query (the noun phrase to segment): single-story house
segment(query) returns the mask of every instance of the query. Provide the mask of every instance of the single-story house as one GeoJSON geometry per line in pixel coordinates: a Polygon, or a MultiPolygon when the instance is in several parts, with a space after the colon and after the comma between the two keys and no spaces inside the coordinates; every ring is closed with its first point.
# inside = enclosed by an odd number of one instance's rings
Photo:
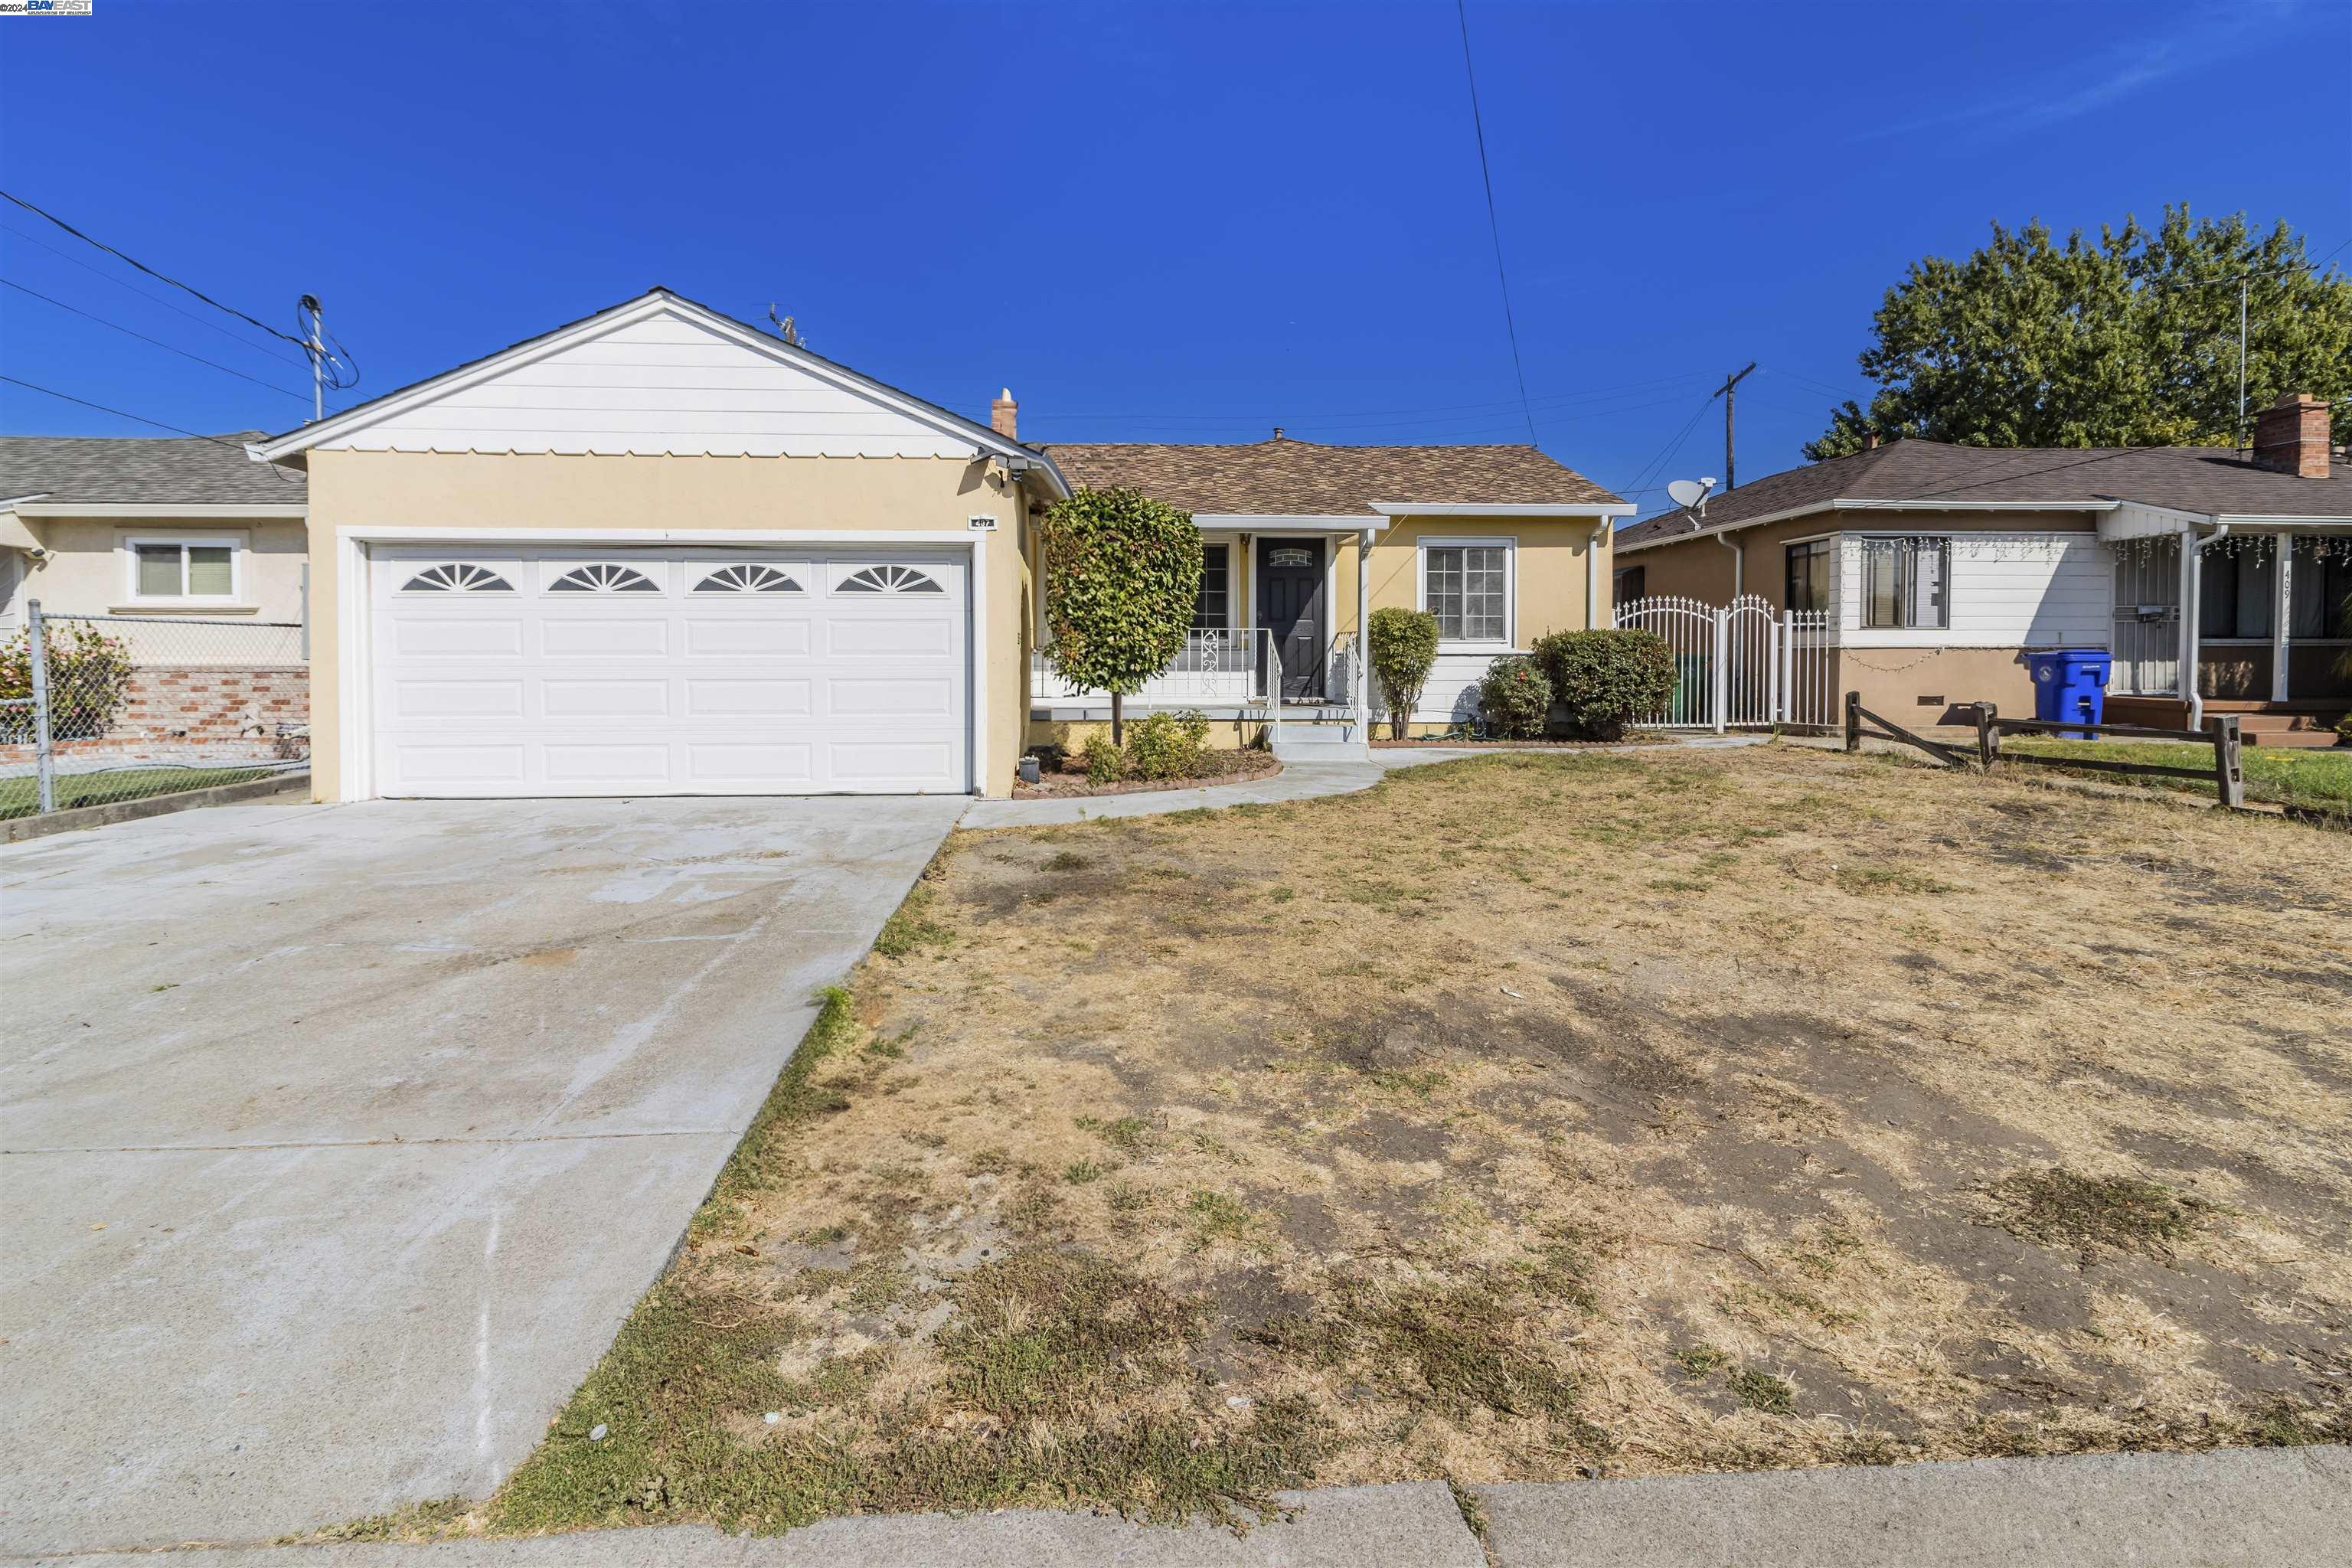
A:
{"type": "MultiPolygon", "coordinates": [[[[661,289],[252,447],[257,460],[308,474],[314,790],[319,796],[1009,792],[1019,757],[1056,705],[1032,701],[1040,577],[1034,516],[1077,484],[1056,451],[1021,444],[1009,393],[985,426],[661,289]]],[[[1328,648],[1320,617],[1349,626],[1365,598],[1340,544],[1392,553],[1366,574],[1377,602],[1456,604],[1457,641],[1498,651],[1548,627],[1606,619],[1605,529],[1624,504],[1542,459],[1476,458],[1380,472],[1357,457],[1349,480],[1252,499],[1245,448],[1205,448],[1236,478],[1202,525],[1233,546],[1270,533],[1291,542],[1260,571],[1228,553],[1222,570],[1228,627],[1267,620],[1300,647],[1328,648]],[[1265,615],[1247,598],[1271,579],[1290,594],[1265,615]],[[1592,557],[1571,595],[1576,552],[1592,557]],[[1427,478],[1436,493],[1390,487],[1427,478]]],[[[1300,656],[1293,698],[1361,711],[1359,667],[1300,656]]],[[[1069,448],[1088,482],[1161,482],[1173,475],[1120,470],[1111,449],[1069,448]]]]}
{"type": "Polygon", "coordinates": [[[1667,595],[1720,605],[1750,595],[1772,608],[1824,615],[1833,690],[1858,690],[1865,706],[1903,721],[1962,723],[1967,704],[1990,700],[2010,715],[2033,711],[2025,650],[2065,646],[2104,648],[2113,657],[2107,711],[2114,721],[2194,727],[2209,713],[2238,712],[2249,736],[2321,742],[2352,701],[2341,613],[2352,585],[2352,475],[2329,447],[2326,405],[2292,396],[2260,413],[2250,458],[2220,448],[1986,448],[1906,439],[1770,476],[1706,500],[1703,516],[1682,509],[1630,525],[1616,537],[1614,595],[1620,605],[1667,595]]]}
{"type": "MultiPolygon", "coordinates": [[[[32,602],[60,624],[105,635],[131,663],[121,704],[98,734],[59,729],[58,754],[79,760],[144,757],[180,760],[278,755],[308,721],[308,669],[302,629],[307,566],[306,485],[300,472],[255,465],[243,447],[261,431],[200,438],[0,437],[0,637],[20,637],[32,602]]],[[[0,739],[0,765],[13,770],[31,758],[21,714],[0,739]]]]}
{"type": "MultiPolygon", "coordinates": [[[[1439,732],[1475,715],[1477,682],[1495,657],[1526,650],[1540,635],[1609,625],[1610,534],[1633,506],[1528,445],[1327,447],[1275,435],[1255,444],[1050,444],[1042,448],[1076,486],[1137,489],[1190,513],[1204,542],[1204,577],[1188,647],[1171,670],[1129,701],[1131,708],[1191,708],[1248,726],[1269,668],[1279,668],[1286,741],[1318,735],[1360,746],[1360,713],[1386,716],[1388,705],[1358,655],[1357,632],[1370,611],[1396,605],[1436,614],[1441,636],[1437,662],[1410,721],[1411,733],[1439,732]]],[[[1080,725],[1108,717],[1108,699],[1057,681],[1043,650],[1034,670],[1030,706],[1034,740],[1069,743],[1080,725]]]]}

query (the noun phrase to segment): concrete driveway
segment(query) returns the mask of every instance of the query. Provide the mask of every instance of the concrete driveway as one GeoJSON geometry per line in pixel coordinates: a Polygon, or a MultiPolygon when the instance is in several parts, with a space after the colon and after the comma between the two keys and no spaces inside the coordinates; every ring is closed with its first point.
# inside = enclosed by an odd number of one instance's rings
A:
{"type": "Polygon", "coordinates": [[[248,1541],[497,1485],[527,1453],[657,1272],[813,1016],[812,996],[861,956],[967,802],[950,798],[239,805],[37,840],[0,853],[0,1203],[1,1549],[26,1552],[248,1541]]]}

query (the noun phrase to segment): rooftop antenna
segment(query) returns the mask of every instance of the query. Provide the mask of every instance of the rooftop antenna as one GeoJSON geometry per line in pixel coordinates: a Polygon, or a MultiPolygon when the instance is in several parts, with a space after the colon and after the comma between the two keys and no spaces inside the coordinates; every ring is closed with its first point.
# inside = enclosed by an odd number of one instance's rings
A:
{"type": "Polygon", "coordinates": [[[772,301],[768,310],[768,318],[776,328],[782,340],[790,345],[797,348],[806,346],[796,329],[794,316],[778,317],[775,302],[772,301]]]}

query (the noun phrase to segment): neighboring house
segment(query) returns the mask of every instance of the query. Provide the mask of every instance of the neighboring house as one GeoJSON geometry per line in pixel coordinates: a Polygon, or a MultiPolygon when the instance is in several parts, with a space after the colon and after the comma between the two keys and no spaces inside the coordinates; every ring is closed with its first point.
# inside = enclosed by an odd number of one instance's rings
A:
{"type": "MultiPolygon", "coordinates": [[[[278,754],[308,718],[308,672],[302,650],[307,540],[303,476],[255,464],[242,447],[260,431],[206,438],[0,437],[0,635],[19,637],[33,600],[50,616],[107,616],[89,626],[116,640],[133,665],[122,702],[97,734],[58,730],[59,756],[97,761],[111,757],[186,760],[278,754]]],[[[14,739],[0,748],[0,763],[14,767],[30,750],[14,739]]]]}
{"type": "Polygon", "coordinates": [[[2024,650],[2061,646],[2106,648],[2114,658],[2106,711],[2117,721],[2195,725],[2209,711],[2239,711],[2249,733],[2319,739],[2352,700],[2339,614],[2352,585],[2352,477],[2329,452],[2327,405],[2293,397],[2260,414],[2251,461],[2221,448],[1983,448],[1906,440],[1771,476],[1708,500],[1703,520],[1679,510],[1628,527],[1616,537],[1615,594],[1621,605],[1643,596],[1683,596],[1721,605],[1744,592],[1781,609],[1827,612],[1835,690],[1860,690],[1864,705],[1901,721],[1965,722],[1965,706],[1987,700],[2011,715],[2033,710],[2024,650]]]}
{"type": "MultiPolygon", "coordinates": [[[[1475,715],[1477,680],[1496,656],[1525,651],[1542,634],[1609,624],[1609,534],[1632,505],[1527,445],[1332,447],[1286,438],[1278,429],[1271,440],[1248,445],[1049,444],[1043,447],[1073,484],[1091,488],[1131,487],[1192,513],[1206,551],[1202,586],[1187,649],[1172,668],[1129,702],[1130,706],[1191,708],[1239,722],[1262,714],[1268,646],[1275,651],[1292,737],[1301,721],[1360,744],[1360,710],[1386,711],[1376,684],[1366,681],[1356,635],[1367,611],[1396,605],[1436,614],[1442,637],[1436,666],[1411,721],[1414,732],[1439,731],[1475,715]]],[[[1032,677],[1033,740],[1070,742],[1073,724],[1108,717],[1106,695],[1074,691],[1051,673],[1049,652],[1041,652],[1032,677]]]]}
{"type": "MultiPolygon", "coordinates": [[[[1033,447],[1020,444],[1009,393],[983,426],[676,295],[660,289],[255,446],[257,458],[309,475],[314,792],[326,800],[404,795],[1008,792],[1024,747],[1057,731],[1058,700],[1034,700],[1031,655],[1038,619],[1035,515],[1080,482],[1060,466],[1066,450],[1090,483],[1136,482],[1195,512],[1226,552],[1210,577],[1229,629],[1271,622],[1302,647],[1291,696],[1325,715],[1352,708],[1353,665],[1331,658],[1323,620],[1351,632],[1360,603],[1434,604],[1453,616],[1454,675],[1549,628],[1606,620],[1606,528],[1627,506],[1526,448],[1033,447]],[[1349,543],[1387,535],[1360,592],[1349,543]],[[1242,539],[1286,541],[1255,571],[1242,539]]],[[[1454,710],[1455,693],[1433,694],[1432,722],[1454,710]]]]}

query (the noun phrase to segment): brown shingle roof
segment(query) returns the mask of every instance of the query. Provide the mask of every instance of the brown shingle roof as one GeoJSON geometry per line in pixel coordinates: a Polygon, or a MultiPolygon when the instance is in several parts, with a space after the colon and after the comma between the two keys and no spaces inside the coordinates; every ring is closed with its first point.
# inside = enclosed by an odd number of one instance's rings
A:
{"type": "Polygon", "coordinates": [[[1253,444],[1048,444],[1044,447],[1076,487],[1135,488],[1186,511],[1213,514],[1367,516],[1373,501],[1475,504],[1611,504],[1622,499],[1530,447],[1522,445],[1433,446],[1327,446],[1284,437],[1253,444]]]}
{"type": "MultiPolygon", "coordinates": [[[[2032,503],[2063,509],[2119,500],[2210,515],[2352,518],[2352,472],[2341,468],[2321,480],[2265,469],[2217,447],[1987,448],[1906,439],[1868,451],[1783,471],[1709,500],[1705,526],[1713,531],[1838,500],[2032,503]]],[[[1689,514],[1678,510],[1643,520],[1616,535],[1618,549],[1697,531],[1689,514]]]]}

